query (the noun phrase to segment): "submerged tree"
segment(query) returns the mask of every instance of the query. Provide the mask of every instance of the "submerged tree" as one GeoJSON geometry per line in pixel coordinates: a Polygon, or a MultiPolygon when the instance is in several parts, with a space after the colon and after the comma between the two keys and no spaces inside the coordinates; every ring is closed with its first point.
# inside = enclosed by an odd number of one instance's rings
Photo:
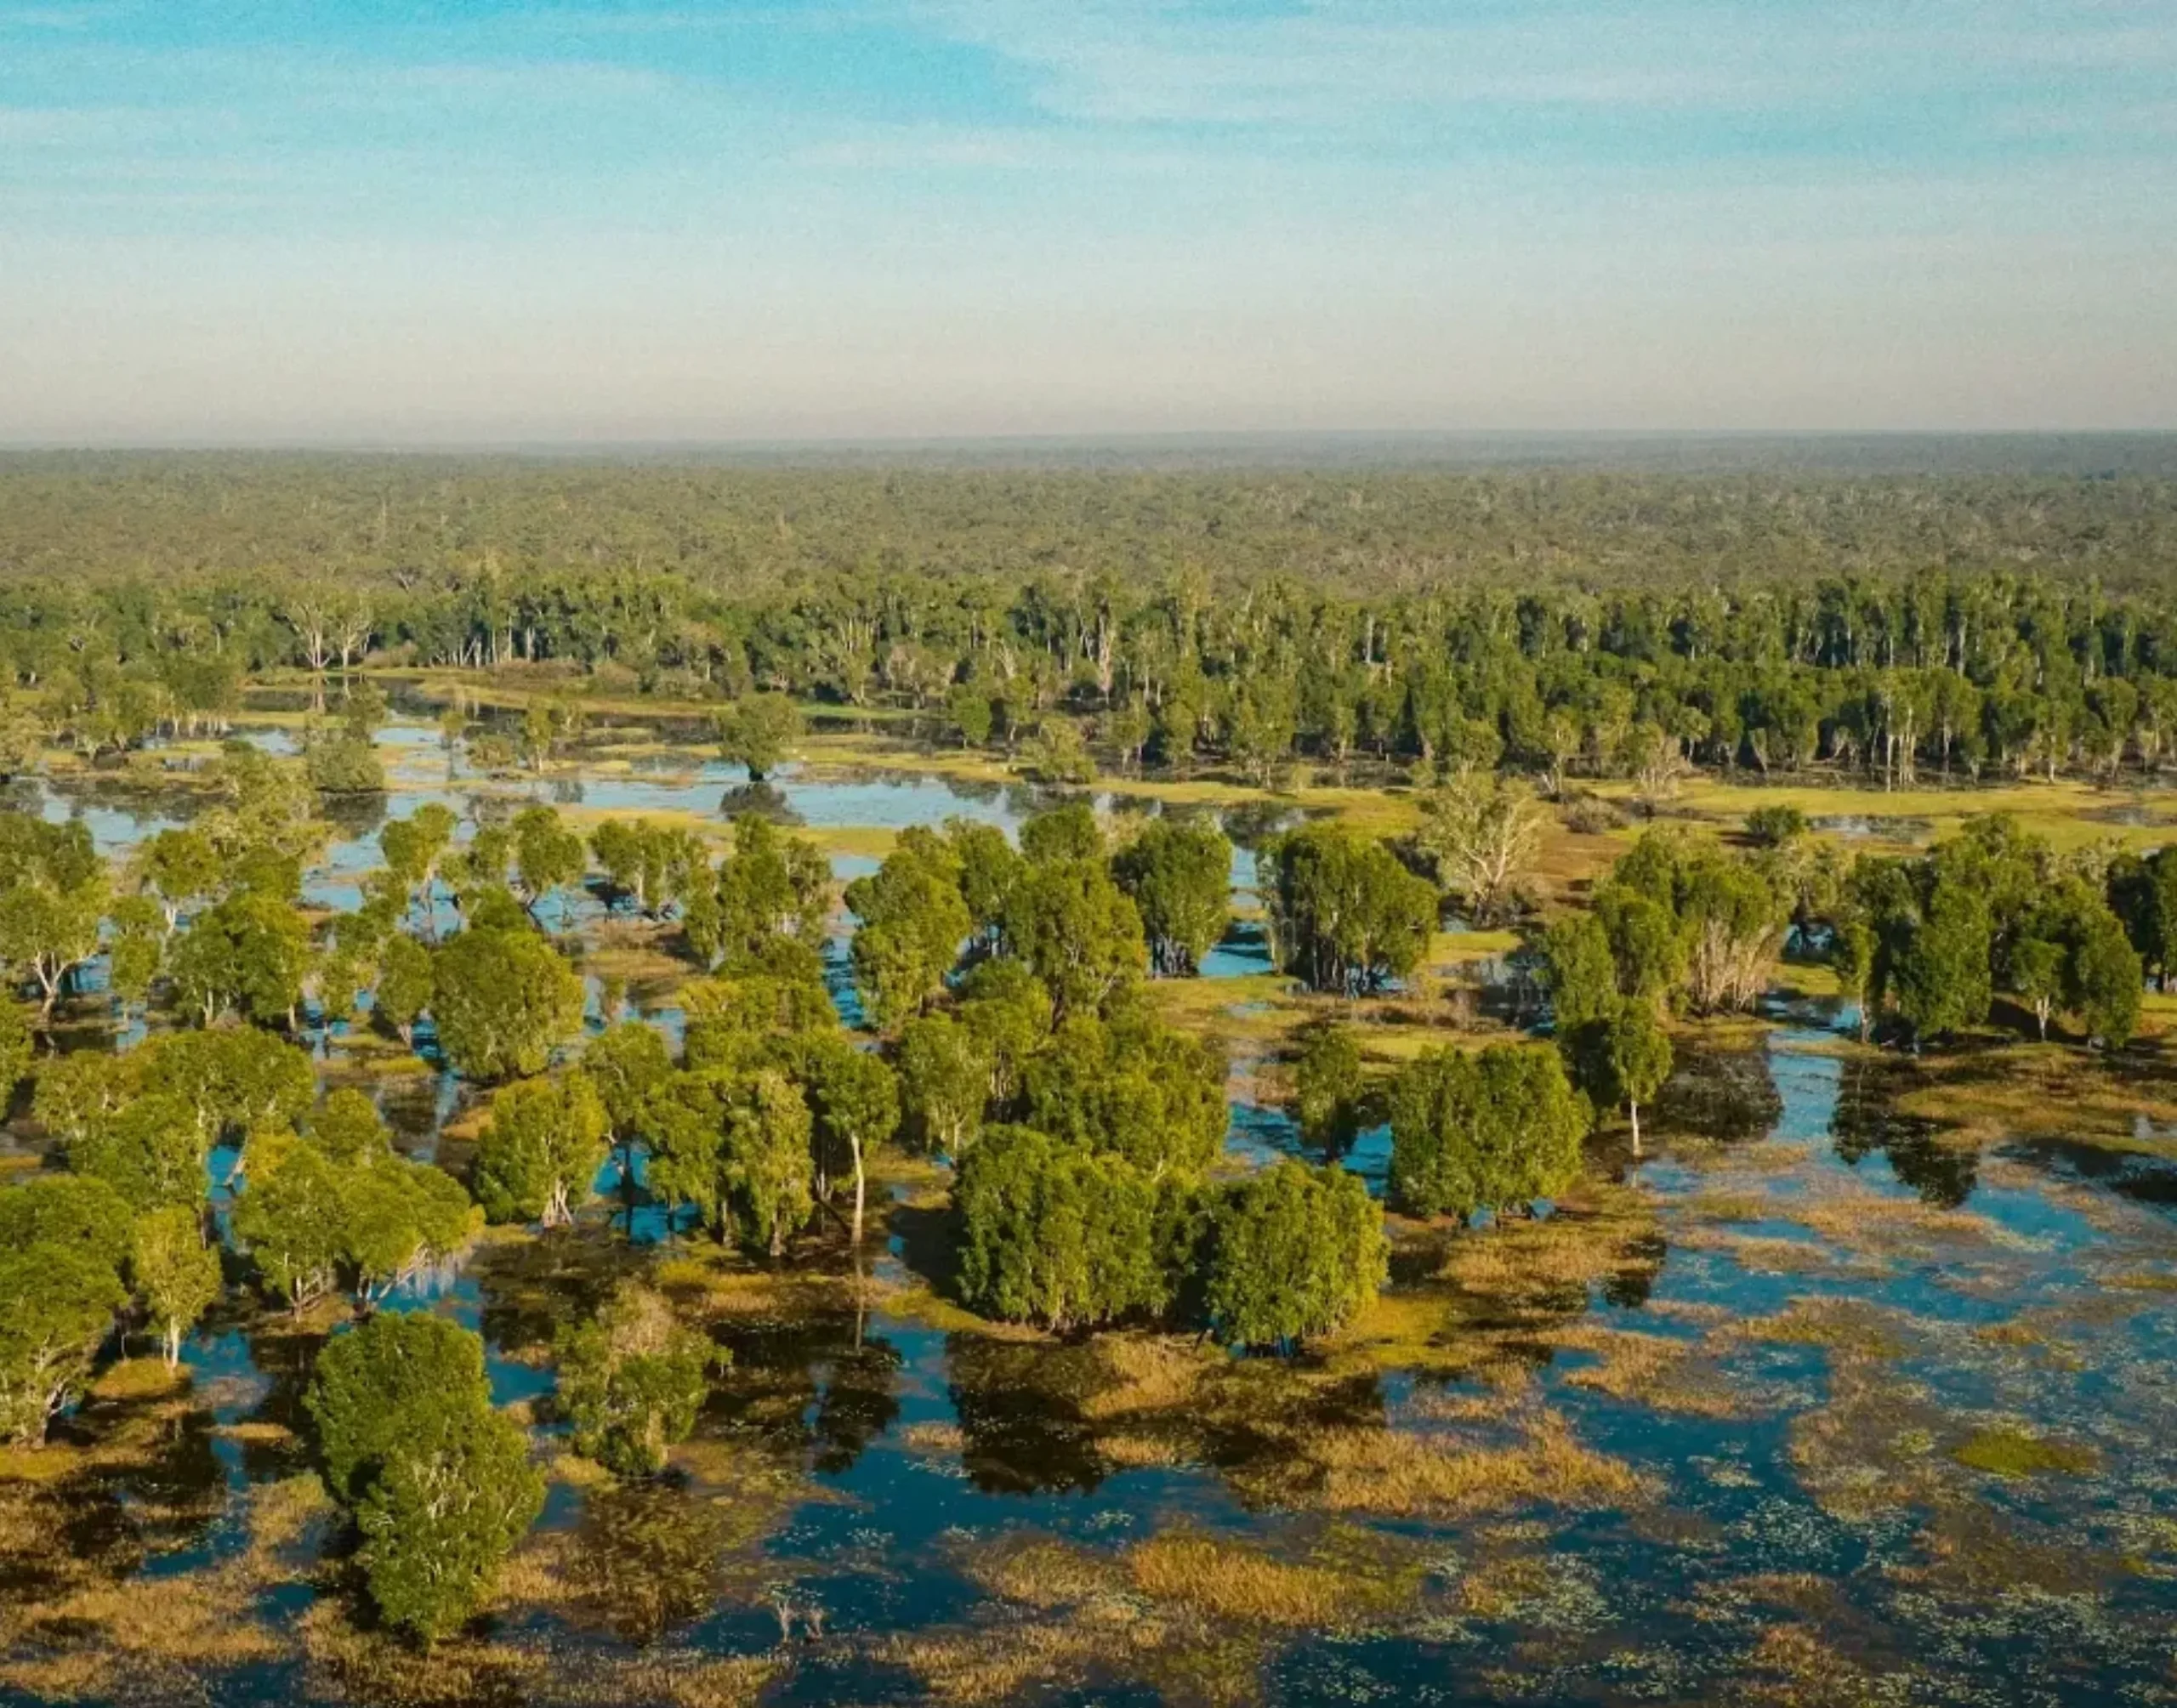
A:
{"type": "Polygon", "coordinates": [[[586,1199],[605,1159],[608,1122],[605,1109],[588,1075],[577,1068],[554,1076],[520,1081],[501,1088],[492,1098],[489,1121],[479,1140],[475,1176],[476,1196],[492,1222],[538,1221],[547,1229],[571,1224],[573,1205],[586,1199]]]}
{"type": "Polygon", "coordinates": [[[576,1450],[622,1476],[651,1475],[663,1467],[667,1450],[690,1434],[708,1389],[708,1372],[728,1357],[702,1335],[678,1323],[666,1298],[648,1288],[630,1282],[621,1285],[597,1314],[567,1335],[560,1356],[559,1406],[571,1425],[576,1450]]]}
{"type": "Polygon", "coordinates": [[[1344,1155],[1358,1136],[1362,1126],[1364,1084],[1361,1060],[1356,1034],[1349,1027],[1333,1024],[1312,1027],[1304,1034],[1293,1069],[1294,1092],[1293,1112],[1304,1139],[1333,1158],[1344,1155]]]}
{"type": "Polygon", "coordinates": [[[132,1265],[135,1290],[161,1341],[166,1365],[170,1371],[179,1365],[182,1341],[223,1291],[218,1248],[204,1240],[201,1215],[183,1206],[171,1206],[141,1217],[135,1228],[132,1265]]]}
{"type": "Polygon", "coordinates": [[[1193,976],[1204,956],[1222,939],[1230,920],[1230,890],[1232,845],[1214,824],[1159,818],[1151,820],[1112,860],[1112,872],[1139,911],[1156,972],[1163,977],[1193,976]]]}
{"type": "Polygon", "coordinates": [[[521,1430],[491,1409],[480,1338],[446,1320],[423,1314],[386,1314],[333,1338],[319,1355],[306,1404],[315,1423],[327,1485],[352,1513],[363,1542],[357,1556],[371,1598],[387,1623],[429,1642],[452,1632],[475,1613],[504,1558],[542,1510],[543,1482],[529,1463],[521,1430]]]}
{"type": "Polygon", "coordinates": [[[1495,1045],[1471,1053],[1453,1049],[1429,1052],[1399,1075],[1391,1092],[1392,1154],[1390,1185],[1395,1203],[1413,1215],[1469,1217],[1479,1209],[1518,1209],[1562,1192],[1577,1179],[1582,1167],[1581,1141],[1592,1122],[1588,1102],[1569,1085],[1555,1052],[1520,1045],[1495,1045]]]}
{"type": "Polygon", "coordinates": [[[786,757],[804,724],[801,712],[790,698],[782,694],[759,693],[749,695],[713,715],[713,726],[723,761],[745,766],[752,781],[765,780],[786,757]]]}
{"type": "Polygon", "coordinates": [[[1214,1333],[1229,1344],[1284,1348],[1336,1330],[1374,1297],[1387,1274],[1388,1251],[1380,1211],[1359,1178],[1333,1166],[1316,1171],[1288,1159],[1222,1193],[1211,1215],[1204,1309],[1214,1333]]]}
{"type": "Polygon", "coordinates": [[[1375,994],[1412,973],[1425,952],[1438,916],[1435,888],[1404,868],[1387,848],[1339,826],[1310,826],[1279,838],[1260,857],[1273,950],[1279,967],[1300,978],[1312,989],[1352,996],[1375,994]]]}
{"type": "Polygon", "coordinates": [[[471,927],[452,938],[435,953],[430,1008],[441,1049],[451,1064],[465,1077],[487,1083],[543,1072],[554,1053],[579,1036],[586,1000],[582,979],[552,947],[528,930],[471,927]]]}

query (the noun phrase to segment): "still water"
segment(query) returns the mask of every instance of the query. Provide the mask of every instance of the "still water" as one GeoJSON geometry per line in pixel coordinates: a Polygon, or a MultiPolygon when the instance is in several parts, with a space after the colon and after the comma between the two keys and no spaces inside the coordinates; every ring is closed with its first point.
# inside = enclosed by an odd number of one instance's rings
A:
{"type": "MultiPolygon", "coordinates": [[[[1839,1050],[1850,1017],[1785,1008],[1759,1048],[1689,1056],[1658,1111],[1648,1157],[1599,1156],[1596,1189],[1538,1223],[1406,1241],[1390,1300],[1397,1321],[1363,1350],[1288,1365],[1160,1352],[1162,1385],[1109,1348],[986,1336],[912,1305],[931,1208],[905,1201],[869,1268],[765,1291],[710,1319],[732,1359],[674,1475],[622,1490],[555,1479],[528,1571],[478,1645],[514,1658],[432,1688],[452,1699],[696,1700],[650,1671],[745,1660],[730,1687],[769,1701],[2163,1701],[2177,1694],[2177,1262],[2170,1181],[2153,1166],[2056,1147],[1960,1152],[1889,1112],[1880,1072],[1839,1050]],[[1214,1560],[1260,1559],[1288,1574],[1282,1601],[1151,1569],[1174,1536],[1214,1560]],[[1412,1450],[1476,1452],[1486,1474],[1410,1502],[1395,1488],[1412,1450]],[[1520,1443],[1576,1443],[1575,1469],[1520,1443]]],[[[315,1339],[242,1308],[239,1297],[190,1342],[191,1398],[161,1417],[156,1454],[48,1494],[0,1487],[0,1617],[16,1700],[161,1699],[177,1675],[156,1655],[65,1685],[71,1643],[113,1640],[56,1614],[54,1552],[98,1580],[168,1591],[262,1637],[213,1645],[185,1669],[194,1699],[253,1704],[399,1694],[341,1666],[309,1615],[336,1587],[318,1520],[267,1544],[267,1495],[305,1467],[298,1403],[315,1339]]],[[[494,1244],[395,1302],[452,1316],[485,1336],[496,1398],[531,1410],[549,1443],[551,1330],[590,1309],[617,1274],[655,1259],[664,1221],[610,1166],[584,1228],[561,1238],[494,1244]]],[[[811,826],[898,826],[965,814],[1012,827],[1032,803],[1023,792],[797,773],[765,804],[811,826]]],[[[713,814],[749,803],[745,777],[694,759],[673,775],[557,780],[588,805],[713,814]]],[[[406,1148],[431,1155],[462,1089],[444,1075],[389,1081],[383,1094],[406,1148]]],[[[389,813],[471,794],[419,731],[407,732],[389,813]]],[[[45,795],[41,811],[83,814],[109,851],[126,848],[177,808],[45,795]]],[[[1228,1149],[1239,1166],[1298,1148],[1281,1111],[1236,1104],[1228,1149]]],[[[359,825],[310,880],[316,899],[350,902],[375,827],[359,825]]],[[[87,1442],[130,1425],[128,1400],[93,1401],[62,1433],[87,1442]]],[[[1208,973],[1265,971],[1259,936],[1238,930],[1208,973]]],[[[1350,1160],[1380,1191],[1388,1140],[1375,1132],[1350,1160]]]]}

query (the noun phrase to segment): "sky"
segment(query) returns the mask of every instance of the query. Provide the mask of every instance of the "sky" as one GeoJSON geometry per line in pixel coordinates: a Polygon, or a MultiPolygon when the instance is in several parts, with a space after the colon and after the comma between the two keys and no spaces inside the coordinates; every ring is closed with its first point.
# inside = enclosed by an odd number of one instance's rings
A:
{"type": "Polygon", "coordinates": [[[526,444],[1254,431],[2177,428],[2177,0],[837,0],[700,5],[693,0],[0,1],[0,443],[526,444]]]}

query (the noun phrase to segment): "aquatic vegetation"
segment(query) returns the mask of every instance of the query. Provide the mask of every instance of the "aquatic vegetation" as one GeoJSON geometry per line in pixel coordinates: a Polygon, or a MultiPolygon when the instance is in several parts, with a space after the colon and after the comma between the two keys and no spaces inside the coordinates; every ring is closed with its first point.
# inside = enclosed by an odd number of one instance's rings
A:
{"type": "Polygon", "coordinates": [[[2100,1456],[2089,1449],[2041,1438],[2022,1428],[1999,1425],[1981,1429],[1952,1450],[1951,1457],[1967,1467],[2007,1478],[2023,1478],[2051,1473],[2083,1474],[2097,1469],[2100,1456]]]}
{"type": "MultiPolygon", "coordinates": [[[[883,1153],[870,1169],[872,1234],[858,1263],[832,1237],[799,1238],[779,1263],[668,1229],[639,1157],[564,1229],[492,1229],[458,1266],[395,1288],[380,1309],[429,1311],[481,1330],[495,1404],[525,1430],[550,1487],[544,1520],[503,1565],[480,1622],[425,1655],[377,1631],[344,1586],[338,1516],[316,1478],[302,1396],[319,1343],[353,1308],[330,1297],[293,1320],[229,1294],[185,1344],[180,1378],[152,1356],[101,1363],[47,1450],[0,1453],[0,1694],[105,1699],[279,1676],[305,1696],[362,1700],[747,1703],[764,1693],[998,1702],[1049,1691],[1222,1703],[1421,1695],[1453,1664],[1476,1690],[1530,1701],[1596,1694],[1782,1703],[1998,1693],[2017,1677],[2151,1678],[2163,1665],[2135,1634],[2177,1573],[2177,1545],[2152,1522],[2167,1474],[2150,1452],[2171,1421],[2152,1353],[2173,1308],[2168,1222],[2146,1173],[2163,1116],[2118,1129],[2128,1072],[2155,1087],[2158,1044],[2133,1045],[2113,1068],[2080,1052],[2008,1051],[2050,1102],[2083,1092],[2111,1172],[2005,1125],[1939,1128],[1914,1095],[1992,1068],[1978,1055],[1875,1058],[1799,1011],[1766,1047],[1767,1019],[1679,1041],[1677,1084],[1643,1114],[1652,1159],[1635,1171],[1611,1147],[1542,1212],[1455,1229],[1390,1217],[1392,1284],[1300,1358],[1236,1357],[1188,1336],[1126,1330],[1077,1340],[981,1320],[946,1296],[945,1161],[883,1153]],[[625,1481],[571,1451],[554,1408],[553,1348],[628,1281],[655,1288],[679,1321],[734,1357],[657,1476],[625,1481]]],[[[1283,1095],[1281,1047],[1327,1017],[1351,1024],[1364,1084],[1446,1036],[1506,1038],[1495,998],[1455,1008],[1455,980],[1511,938],[1440,932],[1408,989],[1347,1005],[1261,973],[1151,981],[1144,994],[1168,1025],[1233,1039],[1243,1054],[1226,1094],[1283,1095]]],[[[401,1150],[465,1171],[486,1111],[438,1068],[427,1023],[412,1053],[376,1033],[328,1030],[318,1075],[378,1099],[401,1150]]],[[[581,971],[638,990],[673,1037],[690,972],[668,928],[574,899],[581,971]]],[[[663,773],[602,772],[577,745],[542,786],[586,785],[583,824],[625,810],[612,789],[668,789],[663,773]]],[[[435,760],[391,766],[395,811],[442,782],[435,760]]],[[[808,772],[780,781],[804,817],[838,815],[808,772]]],[[[719,780],[690,765],[691,822],[714,806],[719,780]]],[[[1222,1183],[1260,1165],[1235,1142],[1209,1175],[1222,1183]]],[[[536,785],[515,778],[486,786],[514,806],[536,785]]],[[[943,809],[1014,810],[931,790],[943,809]]]]}

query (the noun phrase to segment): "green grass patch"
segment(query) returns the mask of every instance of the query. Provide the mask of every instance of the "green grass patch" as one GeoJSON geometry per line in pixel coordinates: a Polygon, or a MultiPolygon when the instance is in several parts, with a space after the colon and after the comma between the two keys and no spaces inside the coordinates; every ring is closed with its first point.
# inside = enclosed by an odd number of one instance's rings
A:
{"type": "Polygon", "coordinates": [[[2009,1478],[2021,1478],[2046,1474],[2089,1474],[2099,1468],[2099,1457],[2091,1449],[2043,1438],[2015,1427],[2004,1426],[1982,1429],[1952,1450],[1951,1458],[1966,1467],[2009,1478]]]}

